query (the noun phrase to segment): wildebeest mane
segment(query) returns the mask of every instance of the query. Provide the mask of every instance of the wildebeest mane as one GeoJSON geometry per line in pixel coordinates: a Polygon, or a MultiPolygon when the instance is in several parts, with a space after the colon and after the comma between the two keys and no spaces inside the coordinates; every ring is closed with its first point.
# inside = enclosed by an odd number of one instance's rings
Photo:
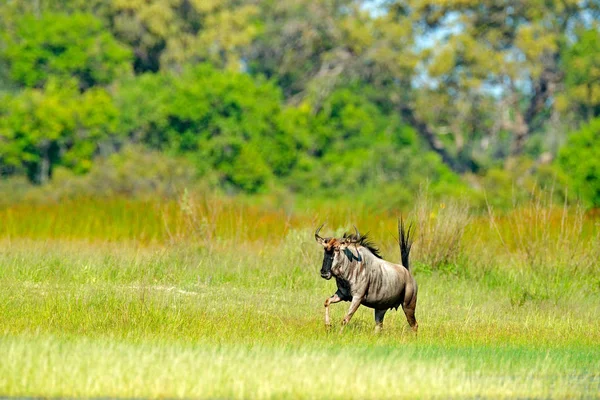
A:
{"type": "Polygon", "coordinates": [[[374,255],[378,258],[383,259],[382,254],[381,256],[380,250],[371,240],[368,233],[359,236],[358,238],[356,234],[345,233],[343,238],[352,240],[357,242],[357,244],[362,246],[366,248],[374,255]]]}

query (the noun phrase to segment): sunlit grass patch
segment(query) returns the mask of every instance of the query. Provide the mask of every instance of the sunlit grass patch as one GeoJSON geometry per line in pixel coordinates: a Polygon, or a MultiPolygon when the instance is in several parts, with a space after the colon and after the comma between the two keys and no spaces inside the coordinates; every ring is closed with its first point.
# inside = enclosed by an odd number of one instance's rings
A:
{"type": "Polygon", "coordinates": [[[110,397],[154,398],[159,397],[195,398],[381,398],[484,397],[503,398],[526,397],[581,397],[596,396],[599,383],[599,350],[588,351],[580,349],[544,350],[515,347],[482,348],[405,344],[399,346],[374,344],[353,346],[309,345],[274,347],[266,345],[247,346],[234,344],[215,346],[156,341],[134,343],[101,339],[62,340],[55,337],[13,337],[2,339],[0,346],[5,361],[0,365],[0,389],[4,394],[21,396],[110,397]]]}

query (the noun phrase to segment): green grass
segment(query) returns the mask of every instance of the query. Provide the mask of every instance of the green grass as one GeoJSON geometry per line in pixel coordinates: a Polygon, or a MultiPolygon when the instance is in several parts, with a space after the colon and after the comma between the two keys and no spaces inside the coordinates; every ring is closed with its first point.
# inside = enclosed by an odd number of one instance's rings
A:
{"type": "MultiPolygon", "coordinates": [[[[527,398],[597,398],[600,391],[600,270],[593,258],[597,249],[597,221],[577,217],[577,213],[546,212],[539,222],[520,224],[527,212],[511,214],[493,222],[474,215],[461,238],[461,245],[434,268],[416,242],[413,262],[420,290],[417,313],[420,329],[417,336],[410,331],[402,312],[388,312],[383,333],[375,335],[372,310],[361,307],[343,333],[337,330],[349,303],[332,305],[332,317],[339,325],[329,332],[323,325],[323,301],[336,290],[334,282],[321,280],[318,273],[322,255],[312,236],[315,222],[324,218],[310,210],[292,213],[207,201],[186,209],[184,204],[148,204],[121,200],[26,208],[22,206],[0,209],[0,395],[62,397],[277,398],[444,398],[448,397],[527,398]],[[578,253],[571,254],[563,232],[576,238],[578,253]],[[543,257],[533,257],[533,251],[545,251],[543,257]],[[531,241],[522,241],[532,230],[531,241]]],[[[351,216],[372,230],[390,260],[399,258],[392,237],[394,220],[391,216],[362,214],[351,216]]],[[[437,210],[430,235],[436,235],[436,246],[444,246],[443,210],[437,210]]],[[[353,223],[339,210],[328,218],[331,231],[353,223]]]]}
{"type": "Polygon", "coordinates": [[[335,345],[333,339],[321,344],[271,346],[259,345],[210,345],[159,341],[129,342],[100,339],[65,340],[52,337],[30,339],[16,337],[0,342],[3,360],[0,372],[3,391],[12,395],[146,397],[278,398],[371,398],[492,397],[560,397],[564,398],[587,397],[596,394],[600,380],[598,373],[600,351],[596,350],[570,349],[547,350],[518,347],[456,347],[414,344],[379,344],[375,337],[370,344],[346,342],[335,345]]]}

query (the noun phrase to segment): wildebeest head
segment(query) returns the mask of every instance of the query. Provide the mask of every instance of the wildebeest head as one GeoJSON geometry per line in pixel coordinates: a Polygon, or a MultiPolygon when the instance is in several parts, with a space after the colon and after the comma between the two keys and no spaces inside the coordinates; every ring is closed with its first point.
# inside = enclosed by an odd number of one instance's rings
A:
{"type": "Polygon", "coordinates": [[[354,243],[360,239],[360,234],[357,228],[355,227],[356,235],[346,235],[341,239],[330,237],[324,238],[318,235],[324,224],[323,224],[315,231],[315,239],[324,249],[324,255],[322,267],[320,271],[321,277],[327,280],[331,279],[333,275],[332,268],[333,266],[338,264],[341,250],[343,252],[349,243],[354,243]]]}

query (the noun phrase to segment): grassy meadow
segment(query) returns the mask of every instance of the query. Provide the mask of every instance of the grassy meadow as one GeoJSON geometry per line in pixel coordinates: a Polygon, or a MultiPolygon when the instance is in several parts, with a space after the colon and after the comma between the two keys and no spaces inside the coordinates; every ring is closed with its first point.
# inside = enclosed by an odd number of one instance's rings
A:
{"type": "Polygon", "coordinates": [[[388,312],[382,333],[374,334],[373,310],[361,307],[343,333],[338,330],[349,303],[331,305],[334,329],[325,330],[323,301],[335,291],[335,283],[319,278],[322,251],[313,240],[314,228],[325,221],[324,233],[338,235],[355,224],[379,244],[386,259],[399,261],[395,214],[346,205],[304,209],[255,205],[241,200],[185,195],[178,201],[151,201],[82,199],[53,204],[3,206],[0,210],[0,396],[162,398],[517,398],[600,398],[600,219],[575,207],[563,207],[538,198],[508,213],[473,211],[457,203],[437,203],[425,197],[403,215],[417,225],[412,257],[413,269],[420,288],[417,310],[418,336],[410,331],[402,312],[388,312]]]}

